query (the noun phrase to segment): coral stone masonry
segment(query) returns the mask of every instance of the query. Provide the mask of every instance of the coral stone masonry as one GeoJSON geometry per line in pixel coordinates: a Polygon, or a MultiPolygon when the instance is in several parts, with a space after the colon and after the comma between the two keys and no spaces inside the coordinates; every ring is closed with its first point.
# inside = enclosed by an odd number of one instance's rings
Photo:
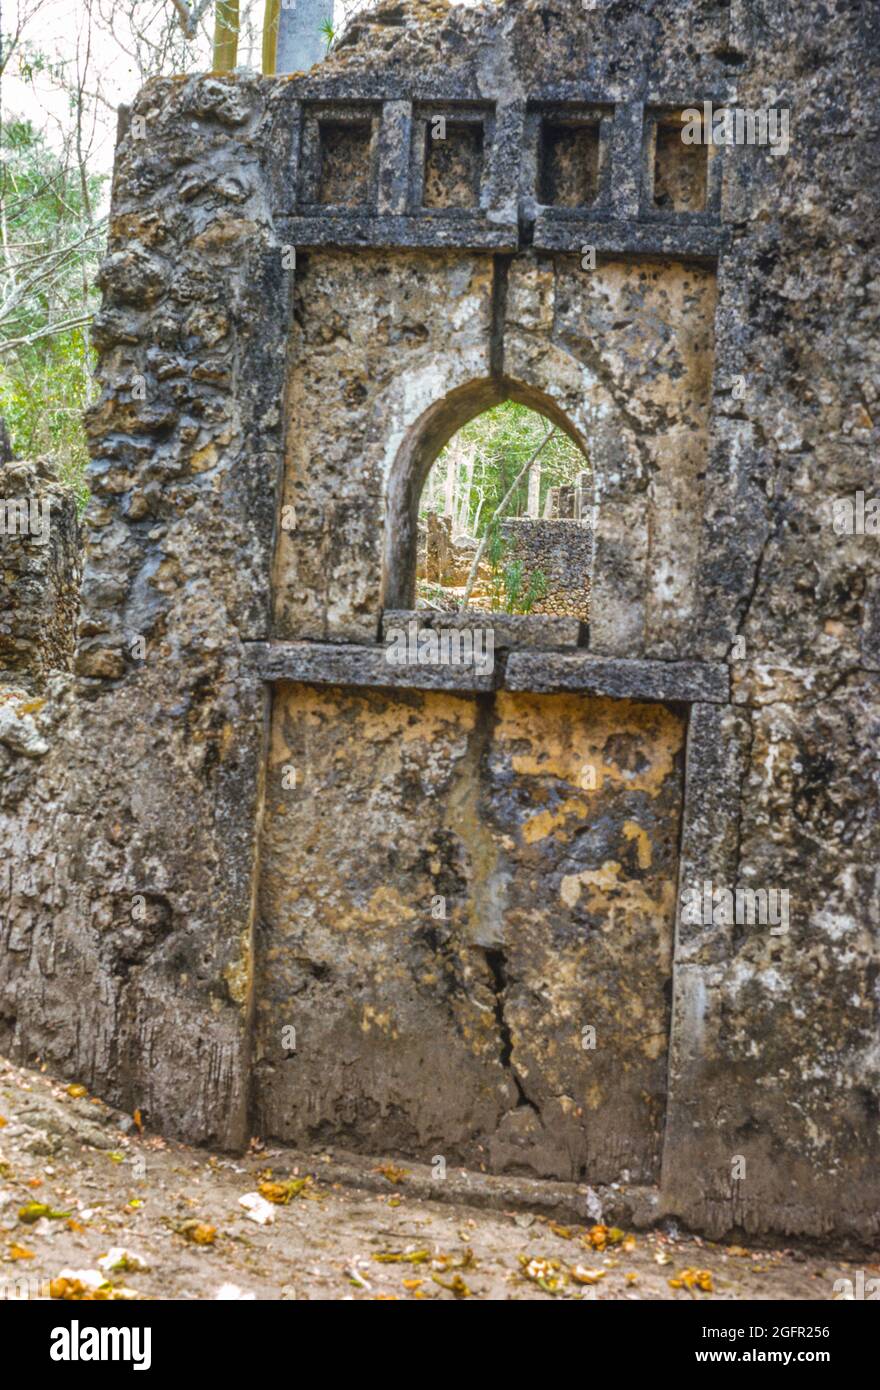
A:
{"type": "Polygon", "coordinates": [[[876,269],[867,47],[877,44],[869,8],[838,0],[772,8],[745,0],[513,1],[468,7],[394,0],[358,16],[321,65],[281,78],[236,74],[152,80],[120,120],[102,308],[94,324],[101,394],[88,416],[91,500],[83,518],[43,466],[4,463],[0,573],[0,1051],[68,1076],[173,1137],[241,1150],[252,1136],[537,1179],[639,1188],[650,1208],[710,1237],[738,1231],[865,1240],[880,1233],[880,838],[876,752],[880,739],[880,538],[870,526],[834,527],[836,502],[877,496],[878,339],[868,304],[876,269]],[[508,398],[539,410],[587,454],[594,487],[589,519],[508,522],[510,543],[553,582],[529,616],[417,610],[418,497],[439,450],[470,418],[508,398]],[[726,144],[681,136],[704,106],[786,114],[787,148],[770,138],[781,122],[741,121],[726,144]],[[410,634],[409,657],[389,660],[391,633],[410,634]]]}

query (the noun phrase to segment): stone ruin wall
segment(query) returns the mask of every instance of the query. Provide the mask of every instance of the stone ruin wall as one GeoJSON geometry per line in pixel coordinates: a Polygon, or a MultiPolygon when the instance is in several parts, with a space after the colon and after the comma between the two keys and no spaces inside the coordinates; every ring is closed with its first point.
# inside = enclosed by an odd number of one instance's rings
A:
{"type": "Polygon", "coordinates": [[[737,1230],[868,1239],[877,1232],[878,934],[876,771],[880,610],[876,537],[834,534],[832,501],[876,485],[876,346],[867,311],[872,259],[863,51],[872,38],[860,6],[630,5],[559,8],[555,24],[529,3],[425,15],[412,30],[364,17],[318,79],[199,78],[148,83],[120,134],[98,342],[102,395],[88,422],[93,458],[76,655],[65,627],[76,562],[71,509],[48,553],[30,559],[3,535],[5,713],[0,729],[0,1048],[76,1078],[170,1134],[237,1147],[259,1122],[278,1135],[421,1151],[439,1140],[471,1162],[476,1135],[488,1138],[496,1168],[610,1182],[629,1162],[660,1210],[712,1235],[737,1230]],[[599,492],[590,647],[523,644],[513,629],[484,688],[391,688],[378,639],[383,608],[405,608],[406,482],[466,416],[513,388],[589,437],[599,492]],[[796,135],[788,157],[737,149],[699,190],[648,113],[712,96],[760,108],[770,86],[792,109],[796,135]],[[791,888],[788,934],[690,925],[677,910],[680,886],[705,880],[791,888]],[[529,245],[521,245],[509,169],[531,120],[526,97],[553,89],[552,101],[606,102],[592,135],[547,115],[529,245]],[[493,102],[491,215],[457,234],[443,207],[474,200],[484,102],[493,102]],[[419,148],[410,123],[413,92],[432,111],[455,99],[463,127],[457,153],[419,148]],[[346,162],[366,156],[373,213],[326,214],[324,177],[350,188],[346,162]],[[339,152],[325,171],[319,121],[305,117],[301,190],[286,151],[311,83],[339,152]],[[425,1086],[400,1039],[443,1074],[458,1048],[467,1105],[425,1086]],[[413,138],[435,227],[410,217],[402,143],[413,138]],[[276,1035],[293,1002],[299,1028],[327,1030],[321,1049],[286,1060],[276,1035]],[[297,739],[315,792],[308,803],[282,794],[297,739]],[[576,1056],[585,996],[611,1046],[576,1056]],[[650,129],[659,196],[644,210],[639,140],[650,129]],[[578,221],[579,177],[609,203],[605,220],[578,221]],[[486,931],[502,884],[516,908],[506,939],[486,931]],[[584,276],[578,252],[589,231],[601,250],[597,274],[584,276]],[[438,890],[453,906],[441,931],[424,910],[438,890]],[[608,843],[584,844],[591,795],[608,843]],[[582,786],[583,765],[607,769],[601,788],[582,786]],[[426,1044],[419,999],[439,1012],[426,1044]],[[359,1022],[342,1005],[365,988],[359,1022]]]}
{"type": "MultiPolygon", "coordinates": [[[[509,518],[502,523],[501,532],[505,542],[502,569],[518,561],[522,567],[524,593],[531,575],[540,572],[544,579],[546,592],[529,607],[531,613],[573,617],[585,623],[590,619],[590,571],[592,552],[592,539],[588,520],[576,521],[551,515],[540,518],[509,518]]],[[[441,587],[462,589],[467,582],[479,543],[472,538],[453,535],[451,517],[429,513],[419,522],[416,578],[441,587]]],[[[484,558],[479,564],[469,608],[474,609],[488,608],[492,577],[490,564],[484,558]]],[[[427,605],[443,608],[446,598],[433,592],[426,601],[427,605]]],[[[449,594],[447,605],[452,612],[458,610],[461,594],[449,594]]]]}
{"type": "Polygon", "coordinates": [[[590,574],[592,550],[592,539],[589,527],[581,522],[568,519],[536,519],[521,518],[509,520],[502,525],[502,534],[507,542],[504,564],[518,560],[522,563],[525,584],[531,574],[540,571],[545,579],[547,592],[531,606],[530,612],[574,617],[586,623],[590,618],[590,574]]]}

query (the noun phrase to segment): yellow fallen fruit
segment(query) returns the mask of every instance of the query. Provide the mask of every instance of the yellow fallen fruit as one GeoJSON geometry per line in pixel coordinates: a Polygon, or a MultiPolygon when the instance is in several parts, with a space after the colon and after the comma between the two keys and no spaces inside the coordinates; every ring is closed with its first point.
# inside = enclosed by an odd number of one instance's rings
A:
{"type": "Polygon", "coordinates": [[[66,1086],[66,1093],[73,1098],[80,1098],[85,1097],[88,1093],[86,1086],[77,1083],[66,1086]]]}
{"type": "Polygon", "coordinates": [[[561,1290],[566,1280],[561,1272],[561,1266],[558,1260],[539,1258],[530,1258],[526,1255],[518,1255],[524,1276],[539,1286],[546,1292],[554,1294],[561,1290]]]}

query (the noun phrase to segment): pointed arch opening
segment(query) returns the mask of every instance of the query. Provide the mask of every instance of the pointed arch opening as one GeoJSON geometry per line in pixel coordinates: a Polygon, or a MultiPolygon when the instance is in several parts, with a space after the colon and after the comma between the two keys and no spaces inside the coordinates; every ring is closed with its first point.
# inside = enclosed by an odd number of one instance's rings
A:
{"type": "Polygon", "coordinates": [[[519,382],[498,378],[471,382],[430,407],[412,427],[400,447],[387,484],[384,608],[547,614],[576,617],[586,624],[589,618],[594,500],[592,471],[587,443],[551,399],[519,382]]]}

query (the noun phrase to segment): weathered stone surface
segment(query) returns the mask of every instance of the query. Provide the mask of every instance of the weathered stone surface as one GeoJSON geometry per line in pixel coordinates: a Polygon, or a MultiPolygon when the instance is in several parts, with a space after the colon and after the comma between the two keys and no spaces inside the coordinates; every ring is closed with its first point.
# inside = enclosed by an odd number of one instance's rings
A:
{"type": "Polygon", "coordinates": [[[505,564],[519,561],[523,567],[524,587],[533,575],[540,573],[544,580],[544,593],[532,603],[531,613],[557,616],[571,615],[586,624],[589,620],[590,575],[592,558],[592,538],[589,528],[574,520],[517,518],[503,523],[501,530],[506,543],[505,564]]]}
{"type": "Polygon", "coordinates": [[[291,509],[286,530],[283,515],[275,571],[275,630],[278,637],[363,641],[375,638],[382,608],[383,495],[388,471],[412,420],[455,387],[489,374],[492,279],[491,257],[365,251],[355,258],[336,250],[312,252],[297,273],[293,358],[286,403],[293,421],[287,447],[283,507],[291,509]]]}
{"type": "Polygon", "coordinates": [[[664,1203],[714,1232],[739,1228],[753,1234],[768,1229],[822,1235],[834,1229],[856,1240],[877,1238],[880,1195],[876,1158],[878,1070],[876,1018],[876,936],[880,915],[876,876],[877,840],[874,748],[880,735],[880,705],[876,680],[863,675],[843,684],[831,698],[808,705],[777,703],[753,713],[735,834],[726,836],[728,862],[700,857],[701,872],[716,881],[725,870],[744,886],[784,889],[791,895],[787,928],[737,924],[727,930],[727,949],[696,952],[700,933],[709,949],[720,928],[697,929],[676,975],[669,1115],[664,1166],[664,1203]]]}
{"type": "Polygon", "coordinates": [[[264,824],[258,948],[258,1115],[262,1133],[374,1149],[389,1145],[410,1156],[489,1164],[492,1170],[613,1182],[626,1168],[635,1183],[657,1178],[662,1134],[683,737],[682,721],[661,707],[606,701],[504,694],[475,701],[445,694],[389,694],[281,686],[276,692],[264,824]]]}
{"type": "MultiPolygon", "coordinates": [[[[250,1088],[270,1128],[319,1140],[332,1124],[360,1146],[454,1149],[524,1173],[656,1174],[664,1134],[664,1208],[698,1229],[870,1235],[877,1230],[877,801],[873,775],[880,659],[880,551],[873,531],[835,531],[833,503],[877,491],[874,135],[864,117],[877,93],[865,56],[877,43],[870,11],[836,0],[772,11],[752,3],[559,4],[552,16],[528,0],[473,7],[407,4],[360,17],[318,73],[282,81],[241,75],[149,82],[118,147],[103,309],[95,326],[102,392],[88,420],[94,463],[75,679],[63,636],[36,647],[47,703],[24,714],[18,693],[2,747],[0,1045],[78,1075],[116,1102],[192,1139],[246,1140],[250,1088]],[[418,493],[439,448],[469,417],[509,397],[542,410],[588,452],[597,487],[590,645],[586,653],[511,650],[503,692],[268,690],[253,664],[278,639],[343,674],[377,661],[383,609],[412,606],[418,493]],[[770,94],[793,115],[790,151],[743,144],[687,169],[657,123],[703,99],[761,109],[770,94]],[[308,130],[337,107],[371,111],[356,208],[311,198],[308,130]],[[686,923],[675,899],[691,879],[792,898],[787,932],[736,922],[686,923]],[[433,167],[426,207],[419,141],[444,106],[483,116],[483,141],[433,167]],[[600,129],[580,183],[561,153],[541,170],[542,126],[587,115],[600,129]],[[276,757],[310,738],[321,800],[284,805],[276,757]],[[428,835],[457,906],[449,937],[426,936],[418,908],[433,882],[428,835]],[[618,769],[604,790],[571,786],[568,755],[583,757],[590,711],[604,735],[597,764],[618,769]],[[319,1049],[291,1062],[273,1050],[293,999],[319,1049]],[[497,937],[481,944],[461,933],[493,918],[492,865],[503,863],[511,888],[497,937]],[[586,999],[598,1013],[596,1053],[578,1052],[575,1027],[586,999]],[[684,806],[680,805],[682,723],[662,702],[691,706],[684,806]],[[525,828],[580,798],[585,804],[533,841],[525,828]],[[649,805],[639,781],[669,764],[649,805]],[[672,1015],[664,1001],[678,916],[672,1015]],[[256,854],[266,780],[265,865],[256,854]],[[359,984],[376,1015],[356,1014],[359,984]],[[276,747],[265,773],[267,723],[276,747]]],[[[264,675],[295,674],[270,648],[264,675]]]]}
{"type": "Polygon", "coordinates": [[[72,662],[81,570],[81,551],[75,499],[68,488],[62,486],[46,459],[33,462],[11,461],[0,464],[0,683],[14,681],[39,691],[53,670],[69,669],[72,662]]]}
{"type": "Polygon", "coordinates": [[[414,658],[404,663],[389,660],[392,644],[366,646],[303,642],[254,644],[250,658],[254,669],[266,680],[280,680],[386,688],[475,691],[490,691],[496,689],[502,677],[502,666],[490,657],[487,661],[423,662],[414,658]]]}
{"type": "Polygon", "coordinates": [[[724,703],[729,697],[729,673],[727,667],[719,663],[646,661],[596,657],[587,652],[550,652],[514,651],[506,663],[505,684],[508,689],[548,692],[575,690],[624,699],[629,698],[687,702],[706,701],[724,703]]]}
{"type": "Polygon", "coordinates": [[[512,649],[536,647],[547,649],[578,646],[585,637],[584,625],[576,618],[545,615],[490,613],[469,610],[451,613],[420,609],[416,610],[385,610],[382,621],[382,636],[386,637],[390,629],[406,628],[414,620],[418,628],[454,629],[478,626],[492,631],[495,649],[512,649]]]}

